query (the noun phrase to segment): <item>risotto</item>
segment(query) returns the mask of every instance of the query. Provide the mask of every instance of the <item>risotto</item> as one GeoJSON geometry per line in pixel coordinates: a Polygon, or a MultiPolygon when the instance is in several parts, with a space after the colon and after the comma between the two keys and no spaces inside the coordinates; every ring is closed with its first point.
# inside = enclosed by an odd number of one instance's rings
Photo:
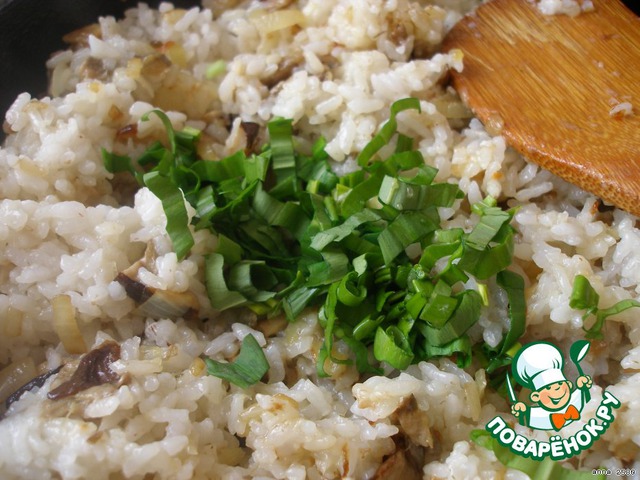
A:
{"type": "MultiPolygon", "coordinates": [[[[294,145],[308,155],[321,137],[331,173],[343,178],[359,170],[358,158],[393,115],[400,138],[409,139],[440,185],[456,185],[462,194],[436,209],[441,228],[469,233],[482,221],[474,206],[492,197],[510,216],[514,245],[509,270],[523,277],[527,328],[516,346],[546,339],[567,352],[574,341],[586,338],[584,311],[569,307],[575,277],[583,275],[599,295],[601,308],[640,296],[640,234],[636,218],[555,177],[507,147],[499,132],[487,131],[447,84],[447,72],[464,67],[461,53],[438,50],[450,27],[479,4],[478,0],[311,0],[225,1],[203,0],[202,6],[184,10],[164,2],[156,11],[141,3],[122,19],[108,17],[64,37],[70,48],[49,58],[50,94],[41,100],[21,93],[6,114],[6,139],[0,151],[0,388],[6,406],[0,425],[0,476],[4,479],[63,479],[420,478],[527,478],[527,474],[471,438],[498,414],[517,432],[545,442],[551,434],[516,424],[503,382],[496,382],[476,355],[468,363],[450,352],[397,369],[369,357],[377,371],[359,372],[350,343],[337,337],[321,370],[316,366],[326,340],[326,313],[311,305],[290,321],[282,314],[266,315],[257,308],[218,308],[211,303],[206,268],[211,257],[227,241],[213,229],[188,227],[194,244],[184,254],[176,250],[163,200],[128,174],[105,168],[104,155],[141,157],[155,142],[167,146],[167,121],[175,131],[198,132],[197,157],[214,163],[240,152],[259,153],[270,137],[267,124],[277,118],[290,120],[294,145]],[[268,363],[268,373],[244,386],[207,372],[210,363],[238,362],[251,336],[268,363]],[[391,114],[395,101],[411,98],[415,107],[391,114]]],[[[598,468],[640,470],[640,321],[635,309],[610,316],[580,366],[595,382],[581,417],[557,434],[568,438],[583,428],[602,401],[605,388],[621,402],[614,422],[594,444],[561,464],[563,476],[598,468]]],[[[473,344],[500,345],[513,327],[504,292],[489,280],[480,318],[465,333],[473,344]]],[[[597,3],[543,0],[538,7],[546,13],[574,14],[597,9],[597,3]]],[[[420,258],[421,245],[412,241],[399,254],[420,258]]],[[[184,202],[189,220],[200,213],[184,202]]],[[[379,151],[393,154],[395,138],[379,151]]],[[[575,367],[567,366],[567,377],[575,378],[575,367]]]]}

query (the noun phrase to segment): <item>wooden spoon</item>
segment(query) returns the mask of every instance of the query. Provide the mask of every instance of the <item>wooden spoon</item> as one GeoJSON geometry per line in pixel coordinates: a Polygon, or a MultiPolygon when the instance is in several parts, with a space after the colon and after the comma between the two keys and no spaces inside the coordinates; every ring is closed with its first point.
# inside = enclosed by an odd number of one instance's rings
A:
{"type": "Polygon", "coordinates": [[[571,17],[564,15],[547,16],[540,13],[533,2],[525,0],[494,0],[481,6],[454,26],[444,42],[444,50],[456,48],[464,52],[464,71],[453,73],[453,84],[464,100],[489,130],[501,130],[508,143],[532,161],[570,182],[635,215],[640,215],[640,19],[617,0],[594,0],[594,10],[571,17]],[[627,115],[610,113],[614,105],[630,101],[634,113],[627,115]]]}

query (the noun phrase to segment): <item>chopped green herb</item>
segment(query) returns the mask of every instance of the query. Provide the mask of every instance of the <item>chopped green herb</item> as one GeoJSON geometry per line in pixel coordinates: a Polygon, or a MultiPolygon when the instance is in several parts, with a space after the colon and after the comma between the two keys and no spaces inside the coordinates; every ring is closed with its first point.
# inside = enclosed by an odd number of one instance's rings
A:
{"type": "Polygon", "coordinates": [[[109,152],[102,148],[101,151],[103,162],[105,167],[108,172],[113,173],[128,172],[133,174],[135,172],[132,165],[130,157],[126,156],[122,156],[109,152]]]}
{"type": "Polygon", "coordinates": [[[373,156],[383,147],[388,144],[392,137],[396,132],[397,126],[396,115],[402,111],[412,109],[420,111],[420,103],[418,99],[414,98],[407,98],[397,101],[392,105],[389,119],[377,134],[362,151],[358,157],[358,164],[362,167],[366,166],[373,156]]]}
{"type": "Polygon", "coordinates": [[[408,340],[405,334],[395,325],[391,325],[385,330],[381,327],[377,328],[374,340],[374,356],[380,361],[384,361],[396,369],[402,370],[408,367],[412,362],[414,356],[408,340]]]}
{"type": "Polygon", "coordinates": [[[227,66],[225,60],[216,60],[207,66],[205,73],[205,77],[208,79],[212,79],[221,74],[225,72],[227,66]]]}
{"type": "Polygon", "coordinates": [[[182,259],[193,243],[190,228],[211,230],[219,239],[216,252],[206,257],[206,287],[211,304],[217,311],[242,306],[266,316],[283,312],[291,322],[308,306],[319,306],[319,320],[326,336],[318,356],[318,374],[325,375],[325,361],[341,362],[333,350],[336,339],[350,347],[360,372],[380,372],[374,363],[383,361],[398,369],[431,357],[455,355],[459,364],[468,365],[473,347],[465,332],[474,325],[488,306],[488,286],[496,282],[482,283],[477,291],[463,288],[471,276],[481,281],[498,275],[498,285],[509,293],[511,326],[501,347],[489,355],[488,361],[508,363],[506,352],[524,331],[524,295],[515,275],[505,271],[512,258],[514,230],[510,225],[514,210],[503,211],[491,197],[471,207],[479,220],[472,232],[442,228],[438,207],[451,207],[464,196],[456,184],[434,182],[438,170],[426,165],[410,138],[397,134],[396,114],[408,109],[420,110],[418,99],[404,99],[392,104],[390,118],[358,157],[361,170],[339,177],[333,172],[321,137],[308,156],[297,151],[292,120],[276,119],[268,123],[270,142],[260,153],[247,156],[242,151],[216,162],[198,159],[196,152],[198,133],[190,130],[175,132],[165,114],[153,110],[166,126],[169,149],[156,142],[136,162],[103,152],[105,166],[111,171],[130,171],[162,200],[168,220],[167,229],[176,251],[182,259]],[[396,149],[386,158],[379,158],[383,147],[396,139],[396,149]],[[189,226],[183,198],[197,211],[189,226]],[[417,259],[408,255],[417,248],[423,252],[417,259]]]}
{"type": "Polygon", "coordinates": [[[467,335],[463,335],[447,344],[440,346],[425,344],[424,348],[425,354],[427,359],[434,357],[450,356],[455,355],[457,365],[461,368],[466,368],[470,364],[472,356],[471,341],[467,335]]]}
{"type": "Polygon", "coordinates": [[[178,259],[182,260],[190,250],[194,243],[193,238],[188,226],[188,217],[183,196],[189,201],[199,189],[200,183],[198,175],[189,168],[196,158],[195,147],[199,135],[198,131],[188,128],[180,132],[175,132],[169,119],[165,113],[159,110],[152,110],[142,117],[142,121],[147,121],[152,113],[159,117],[167,132],[171,149],[164,148],[159,142],[152,145],[137,162],[141,167],[152,165],[153,169],[143,174],[135,170],[129,157],[111,154],[103,150],[102,154],[105,167],[109,172],[114,173],[128,171],[135,175],[141,185],[148,187],[161,201],[167,220],[167,232],[172,241],[178,259]]]}
{"type": "Polygon", "coordinates": [[[510,271],[505,270],[497,274],[497,284],[506,292],[509,303],[508,307],[510,323],[509,328],[502,342],[494,349],[486,348],[486,352],[489,358],[489,363],[485,366],[487,373],[491,374],[501,368],[509,365],[510,361],[517,352],[518,348],[514,349],[518,344],[518,340],[524,333],[526,325],[526,304],[524,292],[524,280],[520,275],[510,271]]]}
{"type": "Polygon", "coordinates": [[[480,221],[466,238],[464,242],[464,247],[458,266],[481,280],[488,279],[509,266],[513,255],[513,239],[515,231],[509,224],[516,210],[505,212],[496,206],[496,202],[493,198],[489,197],[483,201],[473,206],[472,210],[480,216],[480,221]]]}
{"type": "Polygon", "coordinates": [[[156,171],[152,171],[143,175],[143,181],[150,191],[160,199],[167,218],[166,230],[172,241],[178,259],[183,259],[194,244],[194,240],[188,226],[188,215],[185,206],[182,192],[169,178],[162,176],[160,172],[156,171]]]}
{"type": "Polygon", "coordinates": [[[603,309],[599,309],[599,296],[586,277],[578,274],[575,278],[569,304],[571,308],[582,310],[587,310],[583,316],[583,321],[590,317],[591,315],[595,315],[595,321],[590,328],[584,328],[586,334],[586,338],[593,339],[603,339],[602,330],[607,318],[620,313],[628,309],[636,307],[640,307],[640,302],[633,299],[626,299],[618,302],[610,307],[603,309]]]}
{"type": "Polygon", "coordinates": [[[569,304],[571,308],[576,309],[587,310],[587,314],[591,314],[598,310],[599,296],[586,277],[582,275],[577,275],[574,279],[573,287],[569,304]]]}
{"type": "Polygon", "coordinates": [[[268,371],[269,365],[263,352],[254,336],[250,334],[244,337],[239,354],[233,362],[229,363],[222,363],[209,358],[205,358],[205,362],[208,374],[214,376],[224,379],[242,388],[246,388],[258,382],[268,371]]]}

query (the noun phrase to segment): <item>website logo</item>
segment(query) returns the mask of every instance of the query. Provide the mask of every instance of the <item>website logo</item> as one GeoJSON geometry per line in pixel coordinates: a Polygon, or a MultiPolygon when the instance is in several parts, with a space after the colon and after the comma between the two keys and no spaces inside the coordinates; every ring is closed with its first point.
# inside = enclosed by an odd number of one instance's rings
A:
{"type": "MultiPolygon", "coordinates": [[[[529,391],[528,402],[518,401],[510,377],[506,374],[506,381],[512,413],[518,420],[520,424],[535,430],[559,431],[572,423],[581,419],[584,407],[591,399],[592,378],[584,373],[580,364],[589,351],[590,343],[584,340],[574,342],[570,349],[569,355],[578,372],[578,377],[573,381],[567,379],[564,373],[565,360],[560,350],[550,342],[534,342],[526,345],[515,356],[512,363],[512,375],[516,382],[529,391]]],[[[510,448],[514,453],[539,460],[549,457],[555,460],[559,460],[571,457],[590,447],[607,429],[614,420],[613,409],[619,408],[621,402],[606,389],[601,402],[596,411],[595,418],[583,419],[585,426],[575,434],[567,438],[562,438],[558,435],[551,436],[549,442],[539,442],[517,433],[498,415],[486,425],[486,430],[504,446],[510,448]]]]}

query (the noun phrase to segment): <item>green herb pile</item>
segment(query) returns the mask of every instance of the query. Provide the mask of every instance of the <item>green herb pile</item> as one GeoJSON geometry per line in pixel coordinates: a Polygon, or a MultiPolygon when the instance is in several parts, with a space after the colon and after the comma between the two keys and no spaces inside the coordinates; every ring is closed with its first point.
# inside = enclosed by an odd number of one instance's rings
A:
{"type": "Polygon", "coordinates": [[[167,117],[160,111],[153,111],[164,123],[169,137],[169,148],[157,141],[134,164],[130,158],[103,152],[105,167],[111,172],[129,171],[161,200],[167,219],[167,230],[179,259],[185,257],[193,244],[183,197],[195,208],[194,229],[209,229],[218,235],[218,249],[206,259],[206,284],[212,306],[219,310],[245,306],[263,316],[284,313],[291,322],[308,306],[317,306],[325,337],[318,361],[318,374],[325,375],[326,361],[345,362],[334,357],[333,342],[340,338],[352,349],[359,372],[379,372],[378,361],[399,369],[432,357],[455,355],[458,365],[468,365],[473,351],[489,373],[510,363],[509,349],[516,347],[525,325],[524,279],[507,269],[512,259],[514,231],[510,224],[514,211],[503,211],[491,197],[471,207],[479,222],[470,233],[458,228],[442,229],[438,207],[450,207],[464,196],[456,184],[434,183],[437,170],[428,166],[410,138],[396,132],[396,115],[406,109],[420,109],[418,99],[408,98],[393,103],[389,120],[356,159],[361,169],[338,178],[332,170],[321,138],[308,156],[297,151],[290,120],[276,119],[267,124],[270,142],[259,154],[246,156],[242,151],[219,161],[204,161],[195,155],[199,132],[189,129],[174,131],[167,117]],[[504,288],[509,298],[510,328],[498,348],[472,344],[466,333],[488,306],[488,288],[504,288]],[[383,160],[378,153],[395,138],[395,152],[383,160]],[[407,247],[419,243],[421,254],[414,259],[406,255],[407,247]]]}

